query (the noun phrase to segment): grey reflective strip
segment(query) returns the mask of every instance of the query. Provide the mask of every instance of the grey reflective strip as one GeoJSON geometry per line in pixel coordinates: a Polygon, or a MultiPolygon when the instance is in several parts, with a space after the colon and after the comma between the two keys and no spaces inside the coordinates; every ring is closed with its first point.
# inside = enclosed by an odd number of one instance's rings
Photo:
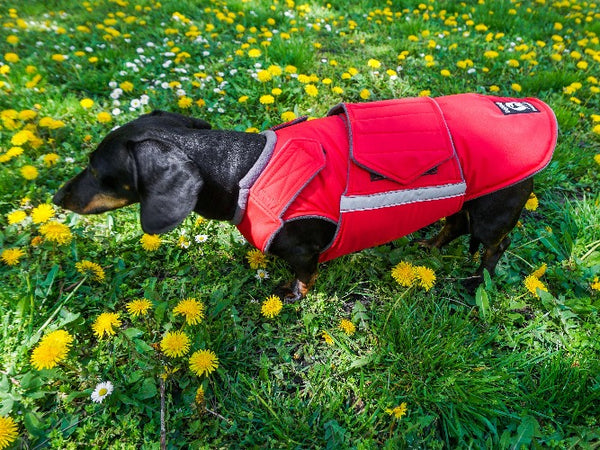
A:
{"type": "Polygon", "coordinates": [[[464,195],[466,190],[466,182],[406,190],[387,192],[378,194],[359,196],[343,196],[341,199],[341,212],[347,212],[377,209],[397,206],[419,202],[438,200],[464,195]]]}

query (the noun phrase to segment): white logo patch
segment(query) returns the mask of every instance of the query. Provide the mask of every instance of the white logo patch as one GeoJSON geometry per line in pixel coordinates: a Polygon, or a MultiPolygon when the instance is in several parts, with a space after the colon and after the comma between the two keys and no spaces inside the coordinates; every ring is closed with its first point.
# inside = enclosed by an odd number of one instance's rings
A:
{"type": "Polygon", "coordinates": [[[504,115],[519,114],[536,113],[540,112],[534,105],[528,102],[522,101],[510,101],[508,102],[495,102],[496,106],[502,111],[504,115]]]}

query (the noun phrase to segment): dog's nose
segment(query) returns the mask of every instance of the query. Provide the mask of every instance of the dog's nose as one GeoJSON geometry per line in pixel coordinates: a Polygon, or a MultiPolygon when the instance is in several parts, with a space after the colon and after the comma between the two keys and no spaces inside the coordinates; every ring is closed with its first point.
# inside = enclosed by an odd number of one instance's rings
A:
{"type": "Polygon", "coordinates": [[[65,191],[64,187],[58,190],[54,195],[52,199],[52,201],[55,205],[60,206],[61,206],[62,208],[65,195],[65,191]]]}

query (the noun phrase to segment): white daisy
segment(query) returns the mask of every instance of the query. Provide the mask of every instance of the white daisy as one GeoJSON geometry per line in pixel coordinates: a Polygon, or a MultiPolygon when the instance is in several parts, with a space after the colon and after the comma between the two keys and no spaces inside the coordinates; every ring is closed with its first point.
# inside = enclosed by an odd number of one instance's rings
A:
{"type": "Polygon", "coordinates": [[[98,384],[93,392],[92,391],[91,397],[92,401],[98,403],[102,403],[104,399],[112,393],[114,388],[112,383],[109,381],[105,381],[107,382],[102,382],[98,384]]]}
{"type": "Polygon", "coordinates": [[[256,273],[255,278],[261,281],[269,278],[269,275],[267,271],[263,269],[258,269],[256,273]]]}
{"type": "Polygon", "coordinates": [[[203,234],[199,234],[197,235],[196,235],[194,239],[195,239],[196,243],[198,243],[198,244],[206,242],[208,239],[208,235],[203,234]]]}

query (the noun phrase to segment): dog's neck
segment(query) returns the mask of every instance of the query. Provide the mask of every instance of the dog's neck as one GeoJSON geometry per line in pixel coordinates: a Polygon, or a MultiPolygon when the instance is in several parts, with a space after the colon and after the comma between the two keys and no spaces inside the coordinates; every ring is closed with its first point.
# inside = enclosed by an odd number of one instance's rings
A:
{"type": "Polygon", "coordinates": [[[240,190],[240,182],[251,170],[263,152],[268,140],[265,134],[248,133],[219,130],[207,130],[199,133],[198,139],[194,139],[181,146],[199,168],[204,184],[199,196],[195,211],[204,217],[211,219],[232,221],[239,208],[238,201],[240,190]]]}

